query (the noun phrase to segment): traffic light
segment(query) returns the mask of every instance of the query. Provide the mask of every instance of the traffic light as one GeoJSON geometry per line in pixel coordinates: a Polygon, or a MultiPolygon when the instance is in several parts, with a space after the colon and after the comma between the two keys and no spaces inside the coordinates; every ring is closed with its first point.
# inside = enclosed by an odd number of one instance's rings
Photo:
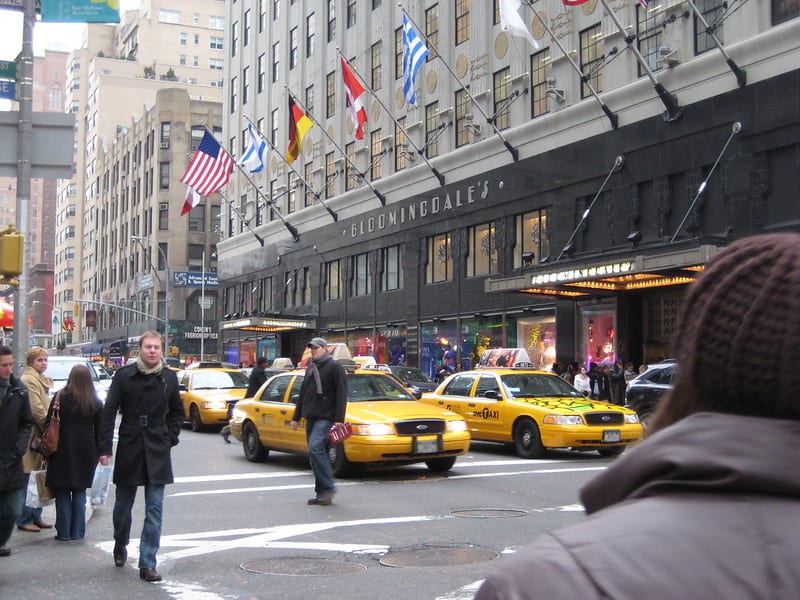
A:
{"type": "Polygon", "coordinates": [[[0,280],[11,285],[18,285],[16,278],[23,272],[24,248],[24,236],[16,231],[15,225],[10,225],[4,230],[0,230],[0,280]]]}

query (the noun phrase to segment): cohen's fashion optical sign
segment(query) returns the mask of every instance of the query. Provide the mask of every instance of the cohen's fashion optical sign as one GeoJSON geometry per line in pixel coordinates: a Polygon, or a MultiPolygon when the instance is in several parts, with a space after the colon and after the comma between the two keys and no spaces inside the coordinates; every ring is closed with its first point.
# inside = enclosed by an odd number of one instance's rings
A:
{"type": "Polygon", "coordinates": [[[635,264],[629,261],[627,262],[613,263],[570,269],[539,274],[531,276],[531,285],[542,285],[600,278],[629,274],[635,272],[635,264]]]}

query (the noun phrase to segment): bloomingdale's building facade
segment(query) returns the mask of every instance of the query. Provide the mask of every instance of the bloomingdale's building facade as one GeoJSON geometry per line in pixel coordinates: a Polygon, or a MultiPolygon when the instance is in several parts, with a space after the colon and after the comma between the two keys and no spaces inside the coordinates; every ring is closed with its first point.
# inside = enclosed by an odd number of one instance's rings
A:
{"type": "MultiPolygon", "coordinates": [[[[308,194],[293,191],[291,172],[272,156],[268,183],[285,219],[300,232],[296,242],[279,219],[246,225],[236,219],[258,205],[254,194],[240,183],[241,203],[227,214],[229,236],[218,244],[223,306],[221,338],[227,360],[248,363],[258,355],[298,357],[313,334],[347,344],[354,355],[374,355],[379,363],[404,361],[432,373],[451,354],[466,368],[488,346],[526,347],[534,363],[545,368],[554,361],[586,363],[620,359],[638,364],[670,356],[670,338],[684,290],[713,255],[736,238],[768,231],[800,229],[800,31],[800,8],[787,21],[752,32],[727,49],[748,80],[743,86],[717,50],[694,54],[692,18],[683,17],[684,3],[674,1],[658,16],[666,22],[676,13],[681,31],[666,29],[686,60],[656,74],[676,103],[669,107],[644,76],[602,93],[607,112],[591,96],[575,102],[580,88],[564,92],[574,100],[560,104],[536,86],[536,53],[511,59],[511,73],[530,68],[533,86],[519,88],[524,99],[510,107],[510,126],[497,135],[486,122],[473,140],[456,96],[455,109],[440,109],[406,128],[412,136],[428,138],[435,125],[454,119],[439,140],[439,154],[410,162],[392,124],[368,95],[369,132],[381,125],[386,135],[370,138],[362,156],[357,148],[352,155],[366,166],[381,150],[392,149],[381,176],[350,190],[334,180],[332,195],[322,195],[328,210],[308,194]],[[530,118],[538,99],[548,103],[549,114],[530,118]],[[614,128],[609,111],[619,120],[614,128]]],[[[331,144],[314,128],[308,133],[300,170],[317,190],[330,178],[331,144]]],[[[506,64],[498,56],[502,34],[490,22],[488,48],[450,48],[454,64],[466,52],[470,63],[489,62],[489,73],[506,64]]],[[[452,104],[440,72],[437,87],[423,69],[418,84],[424,91],[421,105],[437,96],[440,107],[452,104]]],[[[774,2],[749,5],[726,22],[726,33],[746,31],[747,11],[776,10],[774,2]]],[[[584,11],[572,26],[577,41],[581,27],[598,20],[608,29],[599,4],[594,12],[584,11]]],[[[570,72],[555,46],[548,76],[567,81],[570,72]]],[[[621,35],[607,32],[604,49],[626,47],[621,35]]],[[[614,69],[636,72],[636,63],[629,51],[614,69]]],[[[345,117],[340,111],[328,124],[335,135],[345,117]]],[[[641,10],[622,2],[619,17],[641,10]]],[[[227,131],[242,130],[232,114],[227,131]]],[[[339,139],[354,139],[342,124],[339,139]]],[[[523,45],[517,37],[504,42],[523,45]]],[[[446,39],[443,23],[438,38],[446,39]]]]}

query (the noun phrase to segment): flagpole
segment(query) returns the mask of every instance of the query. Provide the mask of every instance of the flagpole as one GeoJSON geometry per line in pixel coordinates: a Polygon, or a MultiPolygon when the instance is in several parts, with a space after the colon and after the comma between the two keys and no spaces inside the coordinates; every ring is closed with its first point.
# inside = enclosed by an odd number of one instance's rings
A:
{"type": "Polygon", "coordinates": [[[305,114],[313,123],[317,125],[322,132],[332,144],[342,155],[351,167],[360,175],[362,179],[376,196],[384,207],[386,203],[385,196],[381,194],[358,168],[318,121],[312,116],[306,108],[291,91],[288,87],[284,85],[292,98],[301,108],[305,114]]]}
{"type": "Polygon", "coordinates": [[[733,137],[741,131],[741,123],[737,121],[733,123],[731,133],[719,154],[714,164],[699,187],[695,197],[686,212],[681,222],[669,242],[673,243],[677,237],[706,187],[707,183],[717,167],[733,137]]]}
{"type": "Polygon", "coordinates": [[[428,44],[428,48],[433,50],[449,72],[454,77],[473,104],[492,128],[495,133],[512,156],[515,162],[519,160],[519,155],[518,150],[511,145],[505,138],[497,127],[493,120],[486,113],[474,97],[469,91],[467,85],[458,77],[454,71],[444,59],[435,46],[431,43],[429,38],[422,32],[416,23],[401,4],[398,5],[409,20],[416,29],[416,33],[424,38],[428,44]]]}
{"type": "Polygon", "coordinates": [[[624,155],[618,155],[615,159],[614,163],[608,174],[589,205],[584,211],[578,224],[566,243],[558,255],[554,262],[558,262],[565,252],[569,252],[569,249],[576,235],[584,223],[588,218],[595,203],[605,188],[606,185],[615,171],[623,166],[624,162],[624,155]]]}
{"type": "Polygon", "coordinates": [[[276,147],[263,134],[247,116],[243,116],[255,129],[260,134],[262,138],[270,147],[275,153],[279,155],[284,162],[295,174],[302,182],[307,189],[311,191],[317,201],[323,205],[335,222],[338,222],[338,214],[327,205],[321,197],[321,193],[316,192],[313,188],[292,164],[288,162],[276,147]]]}
{"type": "Polygon", "coordinates": [[[534,15],[539,21],[550,36],[552,40],[557,46],[579,76],[582,82],[586,85],[593,97],[598,103],[610,122],[613,129],[618,128],[618,117],[616,113],[612,112],[602,99],[599,96],[597,92],[587,79],[577,64],[560,42],[553,32],[541,16],[533,7],[532,0],[528,0],[528,5],[533,11],[534,15]]]}
{"type": "MultiPolygon", "coordinates": [[[[278,217],[292,236],[294,242],[298,242],[300,238],[297,230],[294,226],[287,222],[283,216],[275,209],[270,198],[267,198],[265,194],[258,187],[248,174],[237,161],[233,161],[236,166],[255,190],[257,194],[263,198],[272,211],[272,213],[278,217]]],[[[248,220],[243,217],[239,209],[235,207],[231,201],[226,196],[219,192],[228,203],[245,223],[247,228],[259,242],[262,247],[265,245],[264,239],[255,232],[249,224],[248,220]]],[[[216,140],[214,133],[204,126],[207,132],[216,140]]]]}
{"type": "Polygon", "coordinates": [[[627,33],[616,15],[609,6],[607,0],[600,0],[606,11],[611,18],[622,35],[629,50],[632,51],[653,85],[658,95],[666,109],[665,121],[669,122],[673,122],[679,119],[682,115],[682,111],[677,102],[676,98],[663,87],[663,86],[655,77],[644,58],[634,43],[636,36],[627,33]]]}
{"type": "Polygon", "coordinates": [[[361,82],[370,92],[394,123],[402,132],[405,137],[437,178],[441,186],[445,187],[445,178],[431,163],[419,146],[415,143],[406,130],[398,121],[389,110],[380,98],[370,87],[366,81],[350,63],[337,46],[336,49],[341,58],[347,63],[353,73],[358,77],[361,82]]]}
{"type": "Polygon", "coordinates": [[[747,81],[746,72],[739,67],[733,60],[726,51],[714,31],[715,28],[711,27],[705,18],[695,4],[693,0],[687,0],[692,9],[705,28],[705,32],[710,36],[725,59],[729,67],[735,76],[739,87],[744,87],[747,81]]]}

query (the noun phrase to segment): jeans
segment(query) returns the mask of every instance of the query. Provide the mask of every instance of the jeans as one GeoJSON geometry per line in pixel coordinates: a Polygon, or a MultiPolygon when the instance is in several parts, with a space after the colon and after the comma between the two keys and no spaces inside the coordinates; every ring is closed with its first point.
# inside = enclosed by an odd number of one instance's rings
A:
{"type": "Polygon", "coordinates": [[[328,453],[329,447],[329,440],[328,436],[332,421],[323,419],[319,419],[306,422],[306,433],[310,464],[315,477],[315,490],[318,496],[324,492],[335,490],[333,470],[328,453]]]}
{"type": "MultiPolygon", "coordinates": [[[[24,505],[21,513],[16,522],[17,527],[33,523],[38,523],[42,521],[42,508],[40,507],[36,508],[24,505]]],[[[31,476],[31,473],[25,473],[25,484],[24,489],[27,491],[28,484],[31,476]]]]}
{"type": "Polygon", "coordinates": [[[0,546],[6,545],[11,536],[16,520],[21,512],[25,500],[26,488],[21,488],[14,490],[10,490],[0,491],[0,546]]]}
{"type": "MultiPolygon", "coordinates": [[[[144,486],[145,490],[145,518],[140,540],[138,568],[155,568],[157,564],[156,557],[160,544],[163,511],[164,485],[149,484],[144,486]]],[[[120,545],[127,546],[130,540],[130,533],[132,522],[132,510],[137,490],[137,486],[116,485],[116,494],[112,517],[113,521],[115,543],[120,545]]]]}
{"type": "Polygon", "coordinates": [[[55,498],[56,516],[55,528],[57,539],[82,539],[85,534],[85,523],[86,489],[53,488],[55,498]]]}

